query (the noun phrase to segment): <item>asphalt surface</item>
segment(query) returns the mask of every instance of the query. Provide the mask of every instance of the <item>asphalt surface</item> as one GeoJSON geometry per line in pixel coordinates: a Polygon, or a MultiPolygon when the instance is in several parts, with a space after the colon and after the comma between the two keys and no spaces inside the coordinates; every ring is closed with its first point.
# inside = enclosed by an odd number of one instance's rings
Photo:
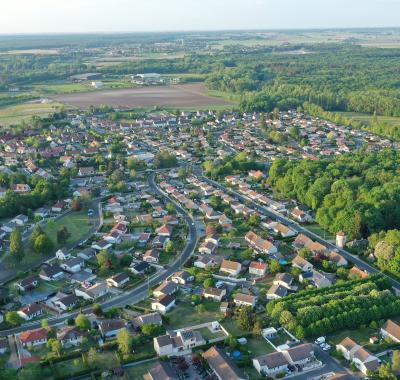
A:
{"type": "MultiPolygon", "coordinates": [[[[180,213],[189,227],[189,232],[187,244],[183,250],[167,268],[158,272],[153,276],[149,278],[142,284],[128,292],[107,301],[101,303],[103,311],[113,307],[118,307],[136,303],[148,297],[150,288],[162,282],[181,268],[181,267],[194,252],[198,241],[198,236],[194,221],[190,215],[176,202],[172,199],[158,187],[155,181],[155,172],[149,174],[149,186],[156,194],[174,204],[178,213],[180,213]]],[[[7,330],[0,331],[0,338],[12,334],[17,334],[24,331],[41,327],[41,321],[38,321],[26,324],[19,327],[7,330]]],[[[59,317],[49,318],[48,322],[50,326],[54,326],[62,324],[69,318],[74,318],[82,311],[76,311],[59,317]]],[[[87,314],[91,313],[91,306],[82,309],[83,313],[87,314]]]]}
{"type": "MultiPolygon", "coordinates": [[[[220,184],[220,183],[210,179],[202,175],[201,169],[197,168],[194,173],[202,180],[234,196],[239,200],[243,202],[250,202],[254,209],[265,215],[272,217],[275,220],[283,223],[299,233],[306,235],[324,245],[329,249],[338,251],[339,253],[349,261],[356,265],[361,269],[368,271],[370,273],[382,273],[380,270],[370,265],[356,256],[345,250],[340,248],[304,227],[290,219],[275,211],[262,205],[239,193],[220,184]]],[[[400,282],[390,277],[383,273],[391,282],[393,286],[396,290],[400,291],[400,282]]]]}

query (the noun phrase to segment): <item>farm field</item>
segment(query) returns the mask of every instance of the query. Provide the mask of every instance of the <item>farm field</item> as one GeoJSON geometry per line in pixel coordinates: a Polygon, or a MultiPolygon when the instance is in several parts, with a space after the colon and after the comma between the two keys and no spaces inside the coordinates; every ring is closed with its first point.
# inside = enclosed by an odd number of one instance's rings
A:
{"type": "Polygon", "coordinates": [[[116,107],[150,109],[155,107],[168,108],[196,107],[198,108],[235,105],[234,102],[207,95],[203,84],[198,83],[188,84],[172,86],[160,86],[136,88],[87,92],[52,96],[55,101],[83,109],[87,109],[92,105],[98,106],[104,104],[116,107]]]}
{"type": "Polygon", "coordinates": [[[62,104],[54,102],[55,103],[48,103],[44,104],[40,103],[27,103],[1,108],[0,109],[0,125],[5,126],[15,125],[20,123],[29,121],[33,116],[44,117],[55,112],[61,108],[62,104]]]}
{"type": "MultiPolygon", "coordinates": [[[[372,122],[373,116],[373,115],[361,113],[351,112],[339,112],[339,114],[340,114],[355,121],[358,121],[366,124],[370,124],[372,122]]],[[[378,121],[389,125],[396,126],[400,126],[400,117],[380,116],[378,116],[378,121]]]]}

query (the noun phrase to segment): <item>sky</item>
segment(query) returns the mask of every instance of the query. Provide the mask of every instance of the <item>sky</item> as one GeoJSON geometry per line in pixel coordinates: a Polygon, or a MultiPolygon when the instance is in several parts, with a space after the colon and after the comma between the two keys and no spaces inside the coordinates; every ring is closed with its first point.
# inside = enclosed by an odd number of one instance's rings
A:
{"type": "Polygon", "coordinates": [[[0,17],[0,34],[29,33],[51,33],[168,31],[247,29],[299,29],[400,26],[400,0],[1,0],[0,17]]]}

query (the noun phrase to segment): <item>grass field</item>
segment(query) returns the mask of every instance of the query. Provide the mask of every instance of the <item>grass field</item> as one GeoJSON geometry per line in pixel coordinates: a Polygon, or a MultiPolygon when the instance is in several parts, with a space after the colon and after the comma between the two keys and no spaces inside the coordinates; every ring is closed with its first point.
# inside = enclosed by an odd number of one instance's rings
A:
{"type": "Polygon", "coordinates": [[[344,339],[344,338],[349,337],[356,341],[359,345],[365,345],[369,343],[369,337],[377,335],[377,331],[370,328],[359,328],[356,330],[342,330],[334,334],[327,336],[327,340],[330,344],[334,346],[344,339]]]}
{"type": "Polygon", "coordinates": [[[29,121],[33,116],[45,117],[53,113],[58,111],[63,105],[59,103],[56,102],[52,103],[45,104],[39,103],[27,103],[6,107],[0,109],[0,125],[7,126],[14,125],[29,121]]]}
{"type": "MultiPolygon", "coordinates": [[[[339,114],[343,115],[343,116],[353,120],[361,122],[369,125],[372,121],[373,117],[373,115],[360,113],[352,112],[339,112],[339,114]]],[[[400,117],[380,116],[378,116],[378,122],[382,122],[389,125],[396,126],[400,126],[400,117]]]]}
{"type": "Polygon", "coordinates": [[[74,212],[70,213],[56,221],[48,223],[45,227],[44,230],[48,235],[55,245],[55,246],[59,247],[60,246],[57,242],[57,232],[61,227],[65,226],[68,230],[71,235],[67,242],[67,245],[82,239],[85,235],[89,233],[91,226],[89,219],[87,215],[87,211],[85,209],[79,212],[74,212]]]}
{"type": "Polygon", "coordinates": [[[142,379],[143,377],[149,370],[151,368],[157,363],[157,359],[153,359],[155,360],[148,361],[148,362],[133,366],[127,369],[125,374],[127,379],[142,379]]]}
{"type": "Polygon", "coordinates": [[[311,231],[320,236],[326,239],[331,240],[335,239],[335,236],[329,232],[320,227],[318,224],[311,224],[306,227],[311,231]]]}
{"type": "Polygon", "coordinates": [[[251,356],[254,357],[260,356],[266,354],[271,353],[275,351],[271,345],[264,339],[261,337],[253,337],[251,338],[247,338],[247,343],[246,347],[250,352],[251,350],[251,356]]]}

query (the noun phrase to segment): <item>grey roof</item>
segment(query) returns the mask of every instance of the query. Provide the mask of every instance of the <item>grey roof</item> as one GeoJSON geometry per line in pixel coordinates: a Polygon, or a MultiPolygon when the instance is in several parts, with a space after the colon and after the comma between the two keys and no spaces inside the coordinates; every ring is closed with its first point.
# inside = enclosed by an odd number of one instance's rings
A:
{"type": "Polygon", "coordinates": [[[287,352],[292,360],[295,362],[302,360],[303,360],[312,356],[313,351],[313,347],[310,343],[306,343],[301,345],[293,347],[288,349],[287,352]]]}
{"type": "Polygon", "coordinates": [[[158,362],[154,367],[149,370],[149,374],[150,374],[152,380],[177,380],[179,379],[175,372],[169,363],[165,362],[158,362]]]}
{"type": "Polygon", "coordinates": [[[261,367],[265,366],[269,368],[270,369],[275,368],[289,364],[282,352],[274,352],[272,353],[260,356],[255,359],[259,362],[261,367]]]}

